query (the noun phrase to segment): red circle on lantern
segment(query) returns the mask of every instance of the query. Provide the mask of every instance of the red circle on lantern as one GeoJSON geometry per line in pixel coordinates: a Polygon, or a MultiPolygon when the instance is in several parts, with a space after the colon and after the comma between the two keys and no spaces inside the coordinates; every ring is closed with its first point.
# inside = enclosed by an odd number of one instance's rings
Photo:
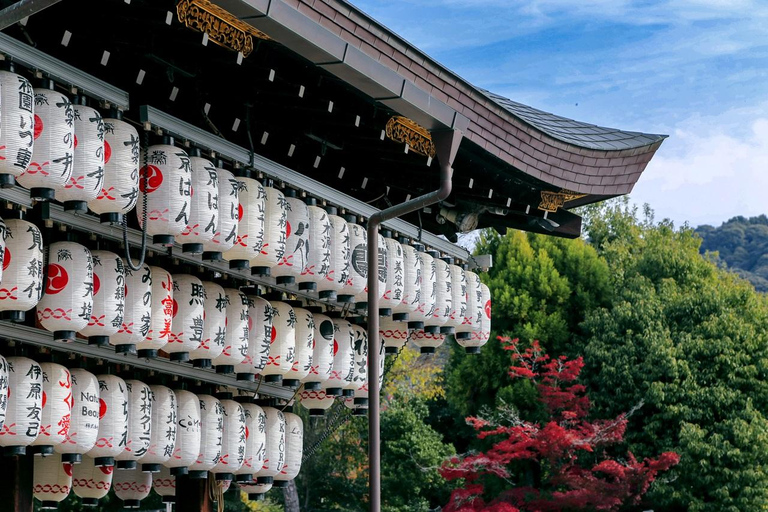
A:
{"type": "Polygon", "coordinates": [[[111,157],[111,153],[112,153],[110,144],[105,140],[104,143],[104,150],[105,164],[108,163],[111,157]]]}
{"type": "Polygon", "coordinates": [[[62,463],[62,468],[67,475],[71,477],[73,473],[73,465],[74,464],[65,462],[66,463],[62,463]]]}
{"type": "Polygon", "coordinates": [[[245,436],[247,440],[249,437],[249,430],[247,426],[246,425],[245,432],[245,436]]]}
{"type": "Polygon", "coordinates": [[[42,406],[40,407],[44,408],[46,404],[47,400],[47,395],[44,390],[42,393],[42,406]]]}
{"type": "Polygon", "coordinates": [[[488,300],[485,305],[485,313],[488,319],[489,318],[491,317],[491,302],[492,301],[488,300]]]}
{"type": "Polygon", "coordinates": [[[102,399],[100,397],[99,402],[99,417],[100,421],[103,418],[107,411],[107,407],[106,402],[102,399]]]}
{"type": "Polygon", "coordinates": [[[335,356],[337,354],[339,346],[337,341],[334,338],[333,347],[333,355],[335,356]]]}
{"type": "Polygon", "coordinates": [[[128,287],[126,283],[124,286],[124,297],[127,297],[128,293],[128,287]]]}
{"type": "Polygon", "coordinates": [[[3,261],[3,271],[7,269],[11,262],[11,254],[9,248],[6,247],[4,252],[3,261]]]}
{"type": "Polygon", "coordinates": [[[286,229],[286,238],[290,237],[292,231],[290,222],[287,222],[286,229]]]}
{"type": "Polygon", "coordinates": [[[98,292],[100,288],[100,280],[97,274],[93,273],[93,295],[95,296],[98,292]]]}
{"type": "Polygon", "coordinates": [[[108,475],[113,473],[114,467],[115,466],[99,466],[99,468],[102,472],[103,474],[108,475]]]}
{"type": "Polygon", "coordinates": [[[177,314],[178,310],[178,302],[175,300],[177,299],[173,299],[173,312],[172,316],[175,318],[177,314]]]}
{"type": "Polygon", "coordinates": [[[142,193],[151,193],[158,189],[162,185],[163,179],[163,175],[159,167],[152,165],[148,165],[141,168],[140,175],[139,188],[142,193]]]}
{"type": "Polygon", "coordinates": [[[54,264],[49,264],[47,268],[47,285],[45,290],[45,294],[52,295],[61,292],[66,286],[68,282],[68,274],[62,265],[54,264]]]}
{"type": "Polygon", "coordinates": [[[38,139],[44,128],[42,120],[36,113],[34,116],[34,140],[38,139]]]}
{"type": "Polygon", "coordinates": [[[275,341],[276,337],[276,328],[273,326],[272,326],[270,343],[272,343],[275,341]]]}
{"type": "Polygon", "coordinates": [[[243,216],[243,209],[242,204],[238,204],[238,221],[241,221],[243,216]]]}
{"type": "Polygon", "coordinates": [[[78,140],[76,134],[74,137],[74,148],[76,149],[78,145],[78,140]]]}

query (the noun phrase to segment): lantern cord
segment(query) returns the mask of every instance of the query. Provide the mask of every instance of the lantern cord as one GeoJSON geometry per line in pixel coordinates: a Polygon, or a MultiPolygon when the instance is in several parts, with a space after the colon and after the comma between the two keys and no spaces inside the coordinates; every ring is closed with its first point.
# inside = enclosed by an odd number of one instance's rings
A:
{"type": "MultiPolygon", "coordinates": [[[[147,228],[148,198],[146,192],[142,198],[142,221],[141,225],[142,237],[139,263],[135,265],[130,254],[130,247],[128,241],[128,236],[127,232],[128,228],[127,213],[123,214],[123,240],[125,248],[126,263],[131,270],[138,271],[143,267],[145,259],[147,244],[147,228]]],[[[143,174],[140,172],[141,185],[145,191],[149,188],[147,186],[148,174],[146,171],[148,163],[148,158],[149,136],[148,131],[144,131],[144,167],[145,171],[143,174]]]]}
{"type": "Polygon", "coordinates": [[[281,412],[285,411],[286,408],[290,406],[291,402],[295,399],[301,388],[301,386],[297,387],[293,395],[287,402],[283,408],[282,407],[281,412]]]}

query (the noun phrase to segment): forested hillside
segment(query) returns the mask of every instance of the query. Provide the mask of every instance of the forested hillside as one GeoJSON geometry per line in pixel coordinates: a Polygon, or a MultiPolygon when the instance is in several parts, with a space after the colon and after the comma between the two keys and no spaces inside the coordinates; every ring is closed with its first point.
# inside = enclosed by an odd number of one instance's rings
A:
{"type": "Polygon", "coordinates": [[[737,273],[752,283],[757,291],[768,292],[768,217],[761,215],[760,216],[747,218],[740,216],[735,217],[725,222],[721,226],[717,227],[706,225],[699,226],[695,231],[703,240],[701,247],[701,252],[718,252],[719,256],[716,261],[737,273]]]}

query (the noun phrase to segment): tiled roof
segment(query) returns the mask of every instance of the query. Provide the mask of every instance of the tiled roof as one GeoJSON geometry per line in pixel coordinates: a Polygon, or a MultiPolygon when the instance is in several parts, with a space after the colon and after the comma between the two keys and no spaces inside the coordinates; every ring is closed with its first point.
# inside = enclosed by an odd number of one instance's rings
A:
{"type": "Polygon", "coordinates": [[[482,89],[478,89],[496,103],[512,114],[528,124],[552,137],[561,141],[575,146],[606,151],[632,149],[649,145],[664,139],[667,135],[648,134],[603,127],[573,120],[545,112],[482,89]]]}

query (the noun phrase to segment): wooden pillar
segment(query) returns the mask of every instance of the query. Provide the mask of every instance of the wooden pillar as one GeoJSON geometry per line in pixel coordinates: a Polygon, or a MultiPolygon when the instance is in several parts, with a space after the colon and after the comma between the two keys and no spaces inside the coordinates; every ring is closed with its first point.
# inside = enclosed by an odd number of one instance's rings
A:
{"type": "Polygon", "coordinates": [[[187,512],[214,512],[213,503],[210,498],[208,490],[208,480],[204,479],[191,479],[186,475],[176,477],[176,510],[187,512]]]}
{"type": "Polygon", "coordinates": [[[33,465],[34,455],[28,454],[24,456],[8,457],[0,458],[0,482],[4,482],[0,487],[0,509],[16,512],[33,512],[33,465]]]}

